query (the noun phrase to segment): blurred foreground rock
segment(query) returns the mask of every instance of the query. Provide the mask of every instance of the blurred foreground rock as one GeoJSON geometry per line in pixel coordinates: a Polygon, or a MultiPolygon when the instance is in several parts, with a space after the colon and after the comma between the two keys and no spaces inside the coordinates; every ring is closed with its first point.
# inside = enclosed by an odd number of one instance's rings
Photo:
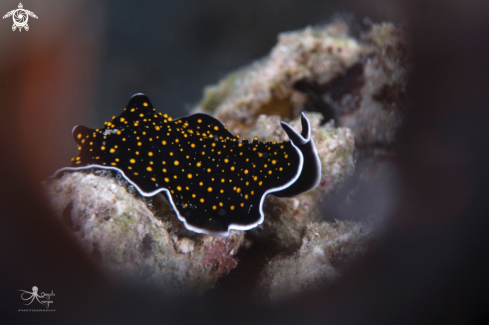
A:
{"type": "Polygon", "coordinates": [[[267,299],[274,300],[283,299],[295,294],[322,288],[339,278],[345,267],[354,259],[364,254],[373,243],[375,238],[374,234],[379,231],[375,224],[363,222],[343,222],[337,221],[336,223],[316,222],[308,224],[302,240],[302,244],[299,250],[291,256],[278,255],[267,264],[260,277],[259,290],[267,299]]]}

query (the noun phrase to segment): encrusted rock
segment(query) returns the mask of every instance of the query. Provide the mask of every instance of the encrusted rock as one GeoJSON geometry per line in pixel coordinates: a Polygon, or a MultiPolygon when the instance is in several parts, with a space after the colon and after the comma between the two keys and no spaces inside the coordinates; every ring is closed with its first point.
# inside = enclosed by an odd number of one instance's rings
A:
{"type": "Polygon", "coordinates": [[[173,228],[174,224],[180,223],[171,209],[160,210],[157,218],[151,209],[151,200],[144,200],[130,193],[132,188],[119,177],[110,177],[110,173],[99,171],[92,173],[75,172],[65,174],[59,178],[45,183],[52,206],[56,214],[72,233],[83,248],[92,258],[111,274],[121,278],[130,277],[141,280],[161,288],[168,294],[200,294],[213,286],[218,277],[226,273],[237,265],[235,256],[243,239],[243,231],[231,231],[228,238],[202,235],[173,228]]]}
{"type": "Polygon", "coordinates": [[[269,56],[229,75],[216,85],[207,87],[203,99],[195,110],[213,113],[215,117],[226,123],[230,130],[235,133],[245,133],[258,121],[261,114],[278,115],[282,121],[297,118],[302,110],[321,111],[325,123],[334,118],[337,125],[349,127],[354,133],[357,144],[364,145],[391,145],[395,140],[396,134],[401,124],[405,106],[410,64],[404,33],[401,29],[389,23],[373,24],[358,38],[349,35],[349,28],[344,22],[338,21],[328,25],[279,34],[278,43],[272,50],[269,56]]]}
{"type": "Polygon", "coordinates": [[[306,291],[321,288],[337,279],[350,261],[359,256],[363,255],[375,240],[378,229],[373,223],[340,222],[334,223],[324,222],[320,223],[314,222],[307,225],[300,249],[293,256],[278,255],[267,264],[261,275],[261,280],[259,284],[259,290],[267,299],[274,300],[286,298],[292,295],[306,291]]]}

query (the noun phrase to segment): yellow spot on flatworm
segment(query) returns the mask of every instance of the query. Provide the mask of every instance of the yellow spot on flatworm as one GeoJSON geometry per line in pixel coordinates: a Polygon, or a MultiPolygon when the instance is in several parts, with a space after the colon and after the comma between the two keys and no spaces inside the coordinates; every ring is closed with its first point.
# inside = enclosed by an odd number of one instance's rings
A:
{"type": "Polygon", "coordinates": [[[212,190],[212,187],[208,187],[207,191],[208,189],[208,192],[212,192],[213,188],[212,190]]]}
{"type": "Polygon", "coordinates": [[[138,142],[138,144],[137,142],[138,146],[142,146],[142,142],[138,142]]]}
{"type": "Polygon", "coordinates": [[[164,140],[162,142],[163,145],[166,145],[167,142],[164,140]]]}
{"type": "Polygon", "coordinates": [[[196,165],[197,167],[201,167],[201,162],[198,162],[196,165]]]}
{"type": "Polygon", "coordinates": [[[224,177],[223,179],[222,177],[221,182],[224,183],[225,181],[224,177]]]}
{"type": "MultiPolygon", "coordinates": [[[[101,146],[101,150],[105,150],[105,146],[101,146]]],[[[80,148],[80,147],[79,146],[79,148],[80,148]]]]}
{"type": "Polygon", "coordinates": [[[110,151],[110,153],[115,153],[115,149],[111,148],[110,151]]]}
{"type": "Polygon", "coordinates": [[[169,182],[169,178],[166,177],[164,180],[166,181],[164,182],[169,182]]]}
{"type": "Polygon", "coordinates": [[[235,169],[235,167],[233,166],[229,169],[232,171],[236,170],[235,169]]]}
{"type": "Polygon", "coordinates": [[[78,140],[79,139],[83,136],[82,135],[80,132],[77,136],[78,140]]]}
{"type": "Polygon", "coordinates": [[[153,156],[153,153],[152,152],[148,152],[148,156],[153,156]]]}
{"type": "Polygon", "coordinates": [[[199,182],[199,185],[202,186],[203,186],[203,182],[199,182]]]}
{"type": "Polygon", "coordinates": [[[132,159],[131,157],[130,162],[134,164],[135,162],[136,164],[136,161],[133,157],[132,159]]]}
{"type": "Polygon", "coordinates": [[[214,205],[213,208],[213,210],[216,210],[217,208],[218,207],[214,205]]]}
{"type": "Polygon", "coordinates": [[[147,171],[152,171],[152,169],[149,165],[147,168],[147,171]]]}
{"type": "Polygon", "coordinates": [[[231,205],[230,209],[233,210],[234,210],[235,206],[234,208],[234,205],[231,205]]]}
{"type": "Polygon", "coordinates": [[[143,106],[147,107],[149,105],[147,104],[149,103],[145,102],[144,101],[143,106]]]}
{"type": "Polygon", "coordinates": [[[276,164],[276,160],[272,160],[272,164],[276,164]]]}
{"type": "Polygon", "coordinates": [[[193,176],[191,175],[193,174],[189,174],[187,175],[189,179],[192,179],[193,176]]]}
{"type": "Polygon", "coordinates": [[[259,183],[259,186],[261,186],[263,182],[261,180],[259,183]]]}
{"type": "Polygon", "coordinates": [[[177,186],[177,190],[180,191],[182,190],[181,186],[177,186]]]}
{"type": "Polygon", "coordinates": [[[206,202],[205,201],[204,198],[201,198],[200,201],[202,203],[206,202]]]}
{"type": "Polygon", "coordinates": [[[174,165],[177,166],[179,165],[179,161],[177,160],[175,160],[174,165]]]}
{"type": "Polygon", "coordinates": [[[248,174],[248,170],[247,169],[243,172],[246,174],[248,174]]]}
{"type": "Polygon", "coordinates": [[[245,205],[244,201],[243,203],[240,204],[241,207],[244,207],[245,205]]]}
{"type": "Polygon", "coordinates": [[[217,131],[219,130],[219,127],[218,126],[214,126],[214,130],[217,131]]]}

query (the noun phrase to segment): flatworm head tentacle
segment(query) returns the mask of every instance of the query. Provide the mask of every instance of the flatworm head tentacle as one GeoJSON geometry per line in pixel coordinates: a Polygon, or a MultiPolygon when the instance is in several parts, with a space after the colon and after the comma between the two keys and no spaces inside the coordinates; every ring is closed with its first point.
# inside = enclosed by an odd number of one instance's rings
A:
{"type": "Polygon", "coordinates": [[[71,167],[62,168],[55,173],[92,168],[113,170],[118,172],[144,196],[152,196],[160,192],[165,193],[176,214],[188,229],[205,234],[226,236],[230,229],[248,230],[263,222],[263,203],[269,193],[292,196],[311,189],[316,182],[316,173],[311,177],[304,165],[317,172],[318,162],[314,144],[310,135],[309,121],[303,116],[303,135],[299,134],[286,124],[282,125],[292,141],[284,142],[249,140],[232,134],[221,122],[210,116],[200,113],[174,120],[165,114],[157,113],[148,98],[142,94],[135,94],[121,115],[105,123],[104,129],[91,129],[77,125],[73,130],[73,136],[80,152],[78,157],[73,158],[71,167]],[[313,164],[304,159],[313,159],[313,164]]]}
{"type": "Polygon", "coordinates": [[[311,191],[317,187],[321,178],[321,165],[315,144],[311,136],[311,128],[309,122],[304,113],[302,113],[301,116],[302,132],[300,135],[291,127],[285,122],[280,123],[288,135],[292,142],[294,142],[304,158],[304,163],[299,178],[292,185],[281,191],[273,193],[276,197],[292,197],[311,191]]]}

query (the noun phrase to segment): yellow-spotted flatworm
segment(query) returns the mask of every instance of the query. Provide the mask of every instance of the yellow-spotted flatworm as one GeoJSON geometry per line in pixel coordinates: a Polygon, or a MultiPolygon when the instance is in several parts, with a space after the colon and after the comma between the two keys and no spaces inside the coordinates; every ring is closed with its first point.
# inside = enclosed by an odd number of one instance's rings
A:
{"type": "Polygon", "coordinates": [[[321,167],[316,148],[312,138],[309,120],[302,114],[302,134],[297,132],[285,122],[280,123],[291,140],[282,142],[250,140],[234,135],[220,122],[211,116],[199,113],[175,120],[165,114],[158,113],[146,96],[140,93],[133,96],[120,116],[115,117],[101,129],[92,129],[82,126],[74,126],[72,133],[75,141],[78,145],[79,155],[72,159],[72,166],[59,169],[56,173],[88,169],[102,169],[117,171],[144,196],[149,197],[163,191],[179,218],[189,230],[205,234],[227,236],[230,229],[248,230],[262,223],[264,218],[263,206],[266,196],[271,193],[278,197],[292,197],[313,189],[320,183],[321,167]]]}

